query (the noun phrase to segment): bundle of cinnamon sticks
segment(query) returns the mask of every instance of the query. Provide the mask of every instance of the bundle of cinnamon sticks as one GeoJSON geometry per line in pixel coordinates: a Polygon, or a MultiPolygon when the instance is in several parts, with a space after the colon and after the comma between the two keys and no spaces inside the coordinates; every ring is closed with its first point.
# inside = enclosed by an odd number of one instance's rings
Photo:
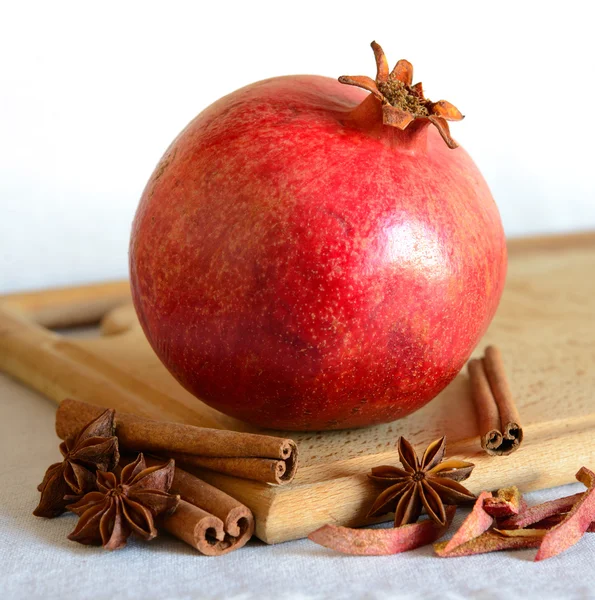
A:
{"type": "Polygon", "coordinates": [[[496,456],[508,455],[518,449],[523,439],[523,432],[518,411],[515,404],[508,382],[501,353],[499,349],[493,346],[488,346],[483,357],[469,361],[468,366],[472,398],[476,410],[481,446],[489,455],[496,456]]]}
{"type": "MultiPolygon", "coordinates": [[[[159,422],[127,413],[116,411],[116,433],[122,450],[149,453],[162,457],[175,459],[176,464],[204,468],[230,475],[278,485],[289,483],[294,477],[298,463],[297,446],[293,440],[264,435],[206,428],[171,422],[159,422]]],[[[67,439],[87,423],[103,412],[104,408],[73,399],[65,399],[59,406],[56,417],[56,432],[61,439],[67,439]]]]}
{"type": "MultiPolygon", "coordinates": [[[[176,511],[163,518],[162,526],[166,530],[206,555],[221,555],[242,547],[253,535],[255,524],[253,515],[249,508],[227,494],[176,465],[181,464],[206,468],[227,474],[273,484],[284,484],[292,480],[297,468],[297,445],[291,440],[262,435],[203,428],[175,423],[159,422],[126,413],[115,412],[115,431],[121,452],[147,453],[146,462],[148,466],[162,464],[164,458],[174,458],[176,463],[171,493],[181,496],[176,511]]],[[[60,404],[56,416],[56,432],[62,440],[70,438],[104,412],[104,408],[76,400],[66,399],[60,404]]],[[[132,460],[124,458],[121,463],[132,460]]]]}
{"type": "MultiPolygon", "coordinates": [[[[251,510],[232,497],[180,468],[176,467],[171,492],[179,495],[181,499],[175,511],[164,518],[162,524],[165,530],[206,555],[218,556],[243,547],[253,535],[255,524],[251,510]]],[[[146,461],[148,466],[157,465],[163,461],[149,457],[146,461]]]]}

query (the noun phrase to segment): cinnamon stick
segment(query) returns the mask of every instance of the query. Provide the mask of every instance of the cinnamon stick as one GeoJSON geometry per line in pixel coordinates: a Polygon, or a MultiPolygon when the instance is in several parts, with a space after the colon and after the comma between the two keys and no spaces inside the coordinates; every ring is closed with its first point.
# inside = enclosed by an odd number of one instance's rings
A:
{"type": "Polygon", "coordinates": [[[204,468],[234,476],[269,483],[286,483],[285,478],[287,471],[287,463],[283,460],[260,458],[243,458],[235,459],[212,457],[205,457],[179,453],[167,453],[168,458],[173,458],[178,463],[188,466],[204,468]]]}
{"type": "MultiPolygon", "coordinates": [[[[181,464],[206,468],[234,476],[275,484],[285,484],[292,480],[297,469],[298,450],[295,442],[289,439],[263,435],[206,428],[171,422],[160,422],[127,413],[116,411],[116,433],[122,450],[151,453],[174,459],[181,464]]],[[[67,398],[59,406],[56,417],[56,432],[61,439],[66,439],[103,411],[102,407],[67,398]]]]}
{"type": "Polygon", "coordinates": [[[470,379],[472,396],[476,409],[482,448],[490,455],[507,455],[517,450],[523,439],[523,433],[518,412],[507,379],[500,351],[495,346],[490,346],[486,348],[484,358],[469,360],[468,369],[470,379]]]}
{"type": "MultiPolygon", "coordinates": [[[[254,517],[248,508],[227,494],[176,466],[170,493],[181,495],[181,500],[175,512],[165,517],[162,522],[164,529],[206,555],[217,556],[242,548],[252,536],[254,531],[254,517]]],[[[161,460],[148,457],[146,461],[148,465],[160,464],[161,460]]]]}
{"type": "Polygon", "coordinates": [[[494,449],[496,449],[501,446],[503,437],[500,428],[500,419],[498,409],[487,379],[484,368],[482,359],[472,359],[468,364],[468,370],[471,386],[471,394],[476,410],[478,426],[481,438],[481,445],[490,455],[494,449]]]}

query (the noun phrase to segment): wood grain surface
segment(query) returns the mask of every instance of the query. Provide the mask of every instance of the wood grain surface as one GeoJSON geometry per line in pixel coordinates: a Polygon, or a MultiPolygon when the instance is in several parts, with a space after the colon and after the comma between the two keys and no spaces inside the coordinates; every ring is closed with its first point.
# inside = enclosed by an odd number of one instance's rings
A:
{"type": "MultiPolygon", "coordinates": [[[[362,525],[376,490],[366,474],[372,466],[398,463],[395,442],[402,433],[421,451],[434,438],[447,434],[447,454],[475,462],[476,468],[467,485],[474,492],[517,483],[524,491],[569,483],[582,465],[595,467],[595,232],[576,235],[513,240],[509,243],[510,263],[506,289],[498,313],[476,354],[489,344],[501,346],[525,431],[523,448],[508,457],[490,457],[481,451],[466,373],[462,373],[433,402],[411,416],[389,424],[364,429],[288,435],[300,445],[300,468],[293,484],[277,487],[204,471],[199,475],[250,506],[256,516],[256,535],[268,544],[303,537],[323,524],[362,525]]],[[[213,427],[250,431],[258,430],[211,409],[183,389],[162,366],[145,339],[129,301],[127,282],[0,297],[0,369],[56,401],[71,397],[152,417],[213,427]],[[96,322],[101,319],[101,336],[71,337],[47,329],[96,322]]]]}

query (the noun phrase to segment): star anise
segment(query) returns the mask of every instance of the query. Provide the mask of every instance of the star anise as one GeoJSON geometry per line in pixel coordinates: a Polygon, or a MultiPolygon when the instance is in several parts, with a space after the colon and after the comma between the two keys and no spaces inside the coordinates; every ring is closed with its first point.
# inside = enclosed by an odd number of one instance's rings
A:
{"type": "Polygon", "coordinates": [[[338,80],[342,83],[359,87],[371,92],[376,99],[382,103],[383,124],[404,130],[414,121],[418,119],[425,119],[436,126],[441,136],[450,148],[455,148],[459,145],[452,139],[447,121],[458,121],[464,118],[460,111],[448,101],[442,100],[435,102],[425,98],[421,82],[412,86],[413,68],[410,62],[403,59],[398,61],[393,70],[389,72],[389,66],[385,55],[379,43],[372,42],[372,48],[376,59],[377,73],[375,80],[365,76],[341,76],[338,80]]]}
{"type": "Polygon", "coordinates": [[[67,505],[78,500],[95,486],[95,471],[99,469],[107,471],[113,469],[119,461],[118,440],[114,435],[114,410],[107,410],[84,427],[77,435],[70,438],[60,444],[60,451],[65,459],[61,462],[53,464],[48,468],[38,489],[41,493],[40,501],[33,514],[37,516],[52,518],[64,513],[67,505]]]}
{"type": "Polygon", "coordinates": [[[424,507],[431,519],[442,526],[446,523],[445,505],[455,505],[475,500],[475,496],[458,482],[468,478],[475,466],[471,463],[453,459],[442,462],[445,454],[445,436],[429,444],[420,462],[410,442],[401,436],[398,441],[399,458],[403,468],[391,466],[381,466],[372,469],[371,478],[389,487],[379,495],[369,512],[369,518],[395,511],[395,527],[417,521],[424,507]]]}
{"type": "Polygon", "coordinates": [[[146,540],[153,539],[157,534],[153,519],[161,514],[169,514],[177,508],[180,497],[168,493],[174,477],[174,460],[165,464],[147,467],[142,452],[135,461],[123,467],[118,478],[115,473],[97,471],[97,491],[88,492],[78,503],[67,506],[69,510],[80,516],[79,523],[67,538],[86,545],[101,545],[109,551],[124,547],[129,536],[133,533],[146,540]]]}

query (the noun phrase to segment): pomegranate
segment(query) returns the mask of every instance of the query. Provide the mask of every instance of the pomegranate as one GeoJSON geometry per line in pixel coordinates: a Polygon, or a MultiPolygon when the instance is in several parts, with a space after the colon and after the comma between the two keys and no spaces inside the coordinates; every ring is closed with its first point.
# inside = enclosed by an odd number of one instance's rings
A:
{"type": "Polygon", "coordinates": [[[461,113],[447,101],[432,102],[424,97],[421,84],[412,85],[412,64],[402,59],[390,73],[381,46],[372,43],[377,63],[376,81],[366,77],[285,76],[257,82],[220,99],[197,116],[171,144],[146,185],[134,222],[129,253],[133,300],[145,334],[158,356],[183,386],[212,407],[257,426],[293,430],[308,430],[359,427],[398,419],[420,408],[437,395],[458,373],[490,323],[500,299],[506,273],[506,246],[499,214],[486,183],[468,154],[452,140],[447,121],[462,119],[461,113]]]}

